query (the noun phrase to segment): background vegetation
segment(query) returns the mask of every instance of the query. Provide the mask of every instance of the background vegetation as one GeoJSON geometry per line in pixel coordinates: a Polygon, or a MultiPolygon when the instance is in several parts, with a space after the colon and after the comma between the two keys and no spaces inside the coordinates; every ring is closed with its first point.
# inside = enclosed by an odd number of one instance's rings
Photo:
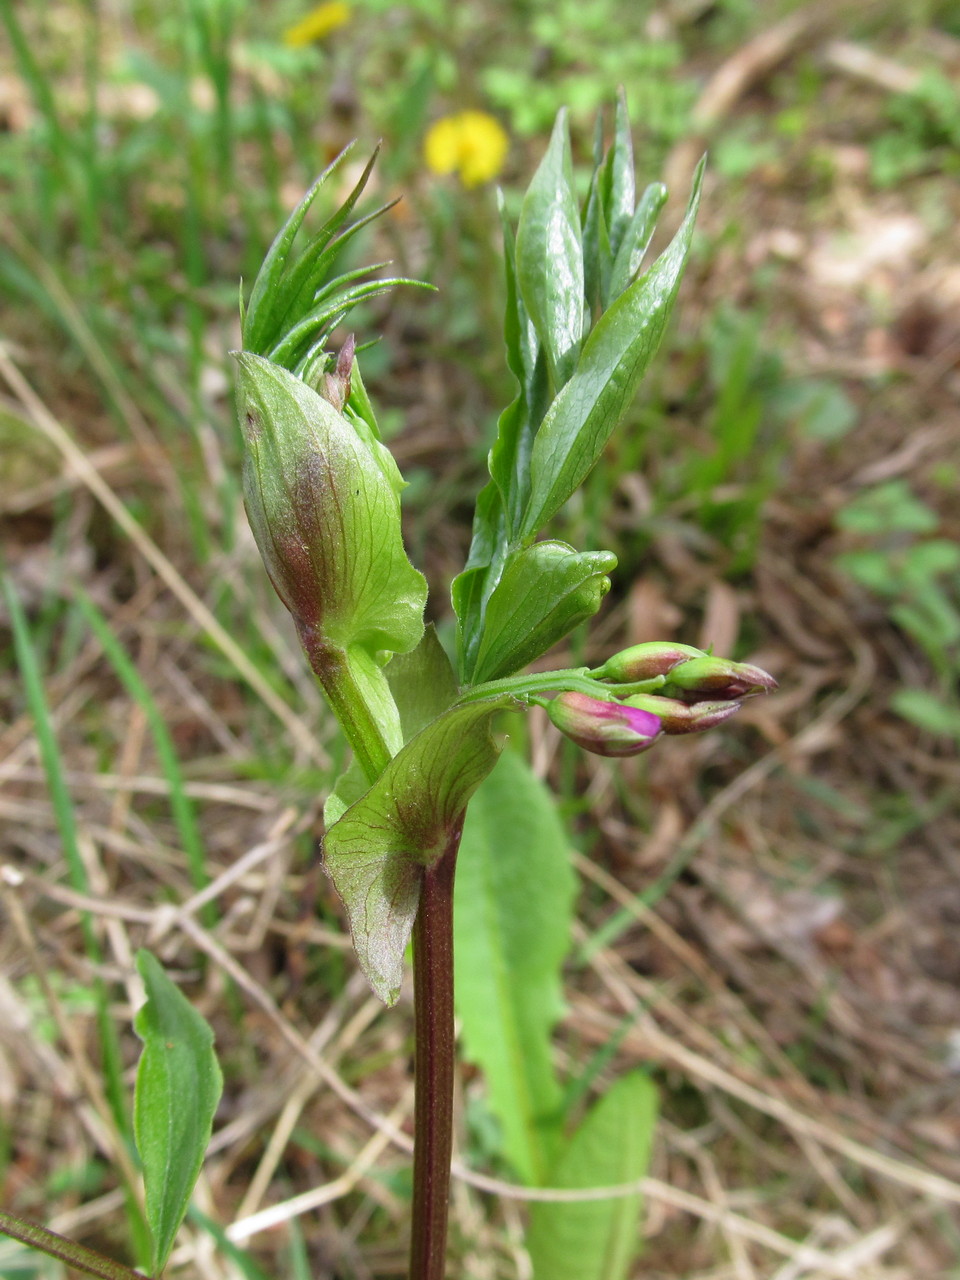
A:
{"type": "MultiPolygon", "coordinates": [[[[0,950],[0,1199],[7,1208],[125,1257],[137,1243],[137,1209],[123,1191],[137,945],[152,947],[214,1025],[227,1087],[205,1176],[170,1274],[387,1277],[404,1272],[408,1156],[375,1122],[404,1127],[411,1107],[409,1001],[386,1015],[358,978],[338,905],[318,866],[319,810],[343,751],[260,564],[242,512],[228,350],[238,345],[237,288],[311,178],[354,136],[358,165],[381,137],[376,198],[404,197],[361,251],[440,287],[377,299],[353,327],[385,338],[364,356],[364,375],[406,478],[407,545],[439,600],[467,550],[470,511],[498,410],[513,396],[498,334],[503,296],[494,190],[471,169],[435,173],[423,150],[432,123],[469,108],[498,120],[508,143],[498,178],[512,212],[565,102],[586,175],[594,111],[626,86],[641,175],[669,183],[674,226],[700,151],[711,151],[703,210],[673,329],[638,406],[557,532],[579,547],[615,547],[621,563],[600,619],[566,658],[594,662],[630,642],[671,637],[757,661],[779,677],[782,691],[701,740],[665,743],[639,761],[613,763],[566,751],[543,717],[513,727],[513,742],[562,796],[580,884],[555,1056],[580,1101],[637,1066],[658,1084],[662,1107],[646,1201],[643,1276],[903,1279],[960,1276],[960,927],[958,776],[960,632],[960,276],[958,240],[960,22],[951,3],[761,5],[732,0],[327,4],[57,0],[31,7],[0,0],[8,40],[0,52],[0,528],[7,585],[0,609],[0,802],[4,911],[0,950]],[[223,1236],[221,1227],[320,1187],[305,1217],[287,1207],[223,1236]]],[[[520,1201],[454,1178],[454,1274],[473,1280],[526,1276],[520,1201]]],[[[481,1074],[463,1069],[460,1127],[463,1165],[515,1182],[481,1074]]],[[[0,1277],[64,1274],[12,1245],[0,1245],[0,1277]]]]}

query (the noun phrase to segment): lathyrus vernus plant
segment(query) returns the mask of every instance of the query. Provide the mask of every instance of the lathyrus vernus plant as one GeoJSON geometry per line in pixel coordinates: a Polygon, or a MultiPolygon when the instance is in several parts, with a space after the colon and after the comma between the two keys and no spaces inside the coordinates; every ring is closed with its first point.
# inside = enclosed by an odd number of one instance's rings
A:
{"type": "Polygon", "coordinates": [[[588,197],[581,209],[574,192],[571,150],[564,112],[522,204],[516,236],[504,219],[507,300],[504,337],[518,395],[501,416],[489,458],[490,480],[478,497],[470,556],[452,591],[458,631],[455,665],[423,622],[426,582],[405,556],[399,519],[403,479],[380,437],[351,338],[333,352],[330,337],[357,302],[397,282],[331,273],[341,248],[371,217],[347,221],[370,172],[369,165],[347,202],[297,255],[293,243],[323,179],[315,184],[274,242],[256,281],[243,320],[243,351],[238,354],[238,409],[246,443],[244,490],[250,522],[272,582],[294,618],[304,649],[355,756],[325,806],[324,864],[346,908],[360,964],[377,994],[389,1005],[399,996],[406,947],[413,933],[417,1089],[410,1277],[439,1280],[444,1271],[454,1055],[452,913],[454,867],[467,804],[498,758],[491,725],[498,712],[542,704],[560,729],[587,750],[618,757],[645,751],[663,734],[697,732],[728,718],[743,697],[775,687],[767,673],[675,644],[639,645],[600,666],[522,675],[523,669],[599,610],[616,557],[537,537],[590,472],[630,403],[663,335],[689,253],[703,172],[698,168],[686,214],[669,247],[644,271],[643,262],[667,192],[656,182],[637,196],[628,119],[620,103],[613,144],[604,156],[598,140],[588,197]]]}
{"type": "MultiPolygon", "coordinates": [[[[351,337],[332,351],[331,337],[357,303],[400,282],[371,275],[378,267],[335,274],[344,246],[382,209],[350,221],[373,161],[343,205],[297,254],[294,241],[329,170],[319,178],[279,234],[264,260],[243,316],[236,393],[245,442],[244,493],[251,525],[272,582],[293,617],[306,654],[355,755],[325,804],[324,862],[347,911],[360,964],[375,991],[389,1005],[399,996],[406,947],[413,933],[417,1080],[410,1280],[441,1280],[444,1273],[454,1060],[452,918],[454,869],[468,803],[498,759],[491,725],[498,712],[543,704],[555,725],[581,747],[605,756],[645,752],[663,735],[703,731],[729,718],[743,698],[775,687],[761,670],[672,643],[641,644],[614,655],[599,667],[521,673],[599,608],[617,560],[608,550],[581,551],[540,534],[590,472],[629,405],[660,343],[690,249],[703,169],[698,169],[686,214],[669,247],[644,271],[643,262],[667,192],[654,182],[637,197],[628,119],[620,102],[612,145],[604,156],[599,132],[586,202],[578,207],[564,113],[523,202],[516,236],[504,219],[507,356],[518,394],[501,416],[489,458],[490,480],[477,499],[470,558],[452,588],[458,648],[453,663],[423,620],[427,584],[405,555],[399,519],[403,478],[379,434],[351,337]]],[[[137,1082],[134,1129],[144,1176],[151,1271],[162,1271],[187,1208],[219,1098],[220,1078],[208,1029],[149,955],[138,960],[149,998],[135,1025],[145,1044],[137,1082]]],[[[0,1210],[0,1229],[92,1276],[133,1280],[141,1273],[0,1210]]],[[[564,1177],[619,1119],[609,1094],[554,1166],[564,1177]]],[[[583,1276],[565,1241],[575,1223],[534,1215],[531,1242],[560,1251],[562,1273],[583,1276]]],[[[600,1280],[620,1280],[630,1263],[624,1249],[599,1243],[600,1280]]],[[[636,1074],[617,1085],[621,1098],[638,1091],[636,1074]]],[[[650,1114],[649,1092],[636,1097],[650,1114]]]]}

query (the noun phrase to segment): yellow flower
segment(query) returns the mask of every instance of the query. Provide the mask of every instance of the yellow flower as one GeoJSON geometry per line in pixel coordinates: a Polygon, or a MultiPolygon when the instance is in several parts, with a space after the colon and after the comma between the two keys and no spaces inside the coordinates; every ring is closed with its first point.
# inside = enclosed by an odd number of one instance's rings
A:
{"type": "Polygon", "coordinates": [[[432,125],[425,138],[424,153],[427,166],[434,172],[440,174],[457,173],[464,186],[473,187],[496,176],[502,167],[508,148],[508,138],[503,128],[493,116],[481,111],[469,110],[439,120],[432,125]]]}
{"type": "Polygon", "coordinates": [[[343,0],[329,0],[312,9],[303,19],[286,29],[283,34],[283,40],[286,45],[292,47],[301,47],[320,40],[335,30],[348,23],[351,16],[350,6],[343,0]]]}

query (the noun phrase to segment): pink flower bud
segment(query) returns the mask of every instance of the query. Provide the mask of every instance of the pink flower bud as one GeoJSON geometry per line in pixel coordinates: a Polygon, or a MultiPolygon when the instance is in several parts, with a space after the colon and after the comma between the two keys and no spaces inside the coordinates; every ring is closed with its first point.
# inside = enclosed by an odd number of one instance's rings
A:
{"type": "Polygon", "coordinates": [[[661,727],[658,717],[647,710],[612,701],[604,701],[579,692],[568,691],[560,694],[549,704],[548,713],[552,721],[564,734],[583,748],[595,754],[610,757],[622,757],[636,755],[648,749],[660,735],[661,727]]]}
{"type": "Polygon", "coordinates": [[[718,725],[736,713],[740,704],[736,700],[689,703],[673,698],[641,694],[627,698],[624,705],[654,713],[660,720],[662,730],[669,735],[678,735],[705,731],[718,725]]]}
{"type": "Polygon", "coordinates": [[[731,700],[771,691],[778,687],[776,680],[764,670],[756,666],[713,656],[700,656],[685,661],[670,671],[666,688],[668,692],[679,691],[689,701],[699,701],[699,695],[716,699],[731,700]]]}
{"type": "Polygon", "coordinates": [[[608,680],[618,683],[631,683],[654,678],[661,675],[666,676],[682,663],[691,659],[705,656],[703,651],[686,645],[670,642],[647,642],[630,647],[612,656],[596,671],[592,673],[595,678],[608,680]]]}

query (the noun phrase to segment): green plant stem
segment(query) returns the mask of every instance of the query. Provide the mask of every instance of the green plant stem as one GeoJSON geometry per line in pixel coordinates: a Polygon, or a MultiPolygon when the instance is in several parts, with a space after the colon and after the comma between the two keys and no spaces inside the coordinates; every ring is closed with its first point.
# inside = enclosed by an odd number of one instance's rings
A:
{"type": "Polygon", "coordinates": [[[463,821],[459,821],[441,859],[425,870],[414,934],[415,1074],[415,1135],[409,1280],[440,1280],[444,1279],[452,1141],[452,1121],[455,1048],[454,1033],[453,902],[454,875],[463,821]]]}
{"type": "Polygon", "coordinates": [[[299,636],[313,668],[320,681],[330,705],[365,776],[371,784],[382,774],[391,758],[390,749],[350,666],[348,655],[343,649],[321,642],[317,636],[301,627],[299,636]]]}
{"type": "Polygon", "coordinates": [[[509,677],[486,682],[463,689],[457,700],[458,705],[482,700],[507,694],[532,701],[545,692],[576,691],[597,698],[611,700],[636,694],[654,692],[666,682],[663,675],[627,684],[615,684],[603,682],[589,674],[586,666],[509,677]]]}
{"type": "Polygon", "coordinates": [[[23,1244],[41,1251],[64,1262],[71,1268],[105,1280],[146,1280],[143,1274],[108,1258],[98,1252],[48,1230],[38,1225],[0,1210],[0,1231],[23,1244]]]}

